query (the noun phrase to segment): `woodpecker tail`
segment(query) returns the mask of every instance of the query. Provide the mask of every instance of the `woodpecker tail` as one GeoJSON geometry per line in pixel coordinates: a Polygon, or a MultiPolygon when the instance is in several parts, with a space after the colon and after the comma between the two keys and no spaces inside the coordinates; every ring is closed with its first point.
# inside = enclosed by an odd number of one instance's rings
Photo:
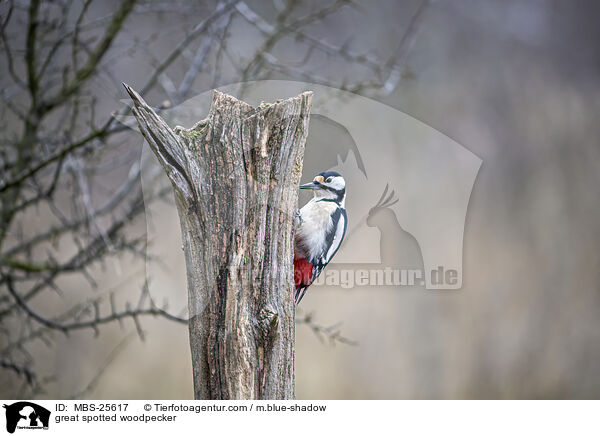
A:
{"type": "Polygon", "coordinates": [[[313,265],[305,259],[301,257],[294,257],[294,281],[296,290],[295,295],[296,304],[299,304],[306,291],[307,287],[312,283],[313,271],[313,265]]]}
{"type": "Polygon", "coordinates": [[[308,287],[309,286],[302,286],[298,288],[297,288],[295,292],[295,303],[298,305],[304,296],[308,287]]]}

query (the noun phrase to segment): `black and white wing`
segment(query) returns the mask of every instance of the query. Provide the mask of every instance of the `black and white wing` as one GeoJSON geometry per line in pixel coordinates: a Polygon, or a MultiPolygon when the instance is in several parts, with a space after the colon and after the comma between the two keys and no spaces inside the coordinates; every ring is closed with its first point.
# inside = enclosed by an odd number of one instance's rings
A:
{"type": "Polygon", "coordinates": [[[313,265],[313,282],[337,252],[342,242],[346,232],[347,224],[347,215],[344,208],[337,208],[331,216],[332,224],[325,236],[325,240],[323,252],[318,256],[313,265]]]}

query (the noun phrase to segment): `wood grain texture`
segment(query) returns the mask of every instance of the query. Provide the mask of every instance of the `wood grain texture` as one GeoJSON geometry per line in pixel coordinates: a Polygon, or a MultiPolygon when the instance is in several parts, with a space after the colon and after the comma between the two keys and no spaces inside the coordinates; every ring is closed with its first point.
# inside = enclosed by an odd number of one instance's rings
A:
{"type": "Polygon", "coordinates": [[[134,114],[146,139],[172,182],[180,220],[187,271],[190,319],[189,330],[193,363],[195,399],[294,399],[294,339],[293,226],[309,119],[312,93],[308,92],[289,99],[255,108],[228,95],[215,91],[208,117],[189,129],[179,128],[171,129],[133,89],[124,85],[134,102],[134,114]]]}

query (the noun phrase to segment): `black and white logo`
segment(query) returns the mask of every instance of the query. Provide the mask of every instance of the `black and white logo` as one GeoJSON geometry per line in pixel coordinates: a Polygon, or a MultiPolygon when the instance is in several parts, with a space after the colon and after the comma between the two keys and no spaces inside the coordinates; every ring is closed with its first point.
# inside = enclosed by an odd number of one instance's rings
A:
{"type": "Polygon", "coordinates": [[[51,412],[45,408],[34,403],[25,401],[21,401],[8,405],[4,405],[6,416],[6,429],[10,434],[14,433],[16,429],[48,429],[49,421],[51,412]]]}

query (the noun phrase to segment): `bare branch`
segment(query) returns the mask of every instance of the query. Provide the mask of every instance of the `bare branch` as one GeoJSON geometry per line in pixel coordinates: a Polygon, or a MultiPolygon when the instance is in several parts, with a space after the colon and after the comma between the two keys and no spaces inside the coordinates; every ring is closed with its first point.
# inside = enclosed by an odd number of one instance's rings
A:
{"type": "MultiPolygon", "coordinates": [[[[326,41],[318,38],[300,29],[292,29],[290,33],[295,34],[300,41],[304,41],[308,43],[313,47],[329,55],[337,55],[350,62],[364,64],[371,68],[374,72],[380,72],[381,68],[381,61],[369,53],[361,54],[354,52],[347,46],[337,46],[326,41]]],[[[277,30],[275,26],[269,23],[253,10],[244,2],[240,2],[235,8],[241,15],[245,19],[252,24],[264,34],[270,37],[275,34],[277,30]]]]}
{"type": "Polygon", "coordinates": [[[37,104],[38,82],[36,70],[36,52],[35,48],[38,23],[38,16],[41,0],[32,0],[29,7],[29,19],[26,44],[26,60],[28,81],[28,85],[32,102],[32,108],[35,108],[37,104]]]}
{"type": "Polygon", "coordinates": [[[37,377],[36,377],[35,373],[30,370],[27,366],[21,365],[16,364],[3,358],[0,361],[0,367],[15,372],[16,374],[25,378],[28,384],[32,385],[37,377]]]}
{"type": "Polygon", "coordinates": [[[0,187],[0,193],[5,192],[22,184],[23,182],[51,164],[62,159],[70,153],[78,149],[87,145],[92,141],[96,139],[101,139],[105,137],[109,134],[108,125],[101,129],[93,132],[87,136],[67,146],[33,166],[12,180],[7,182],[0,187]]]}
{"type": "Polygon", "coordinates": [[[90,76],[95,73],[98,65],[112,44],[115,38],[119,32],[125,20],[131,12],[137,0],[123,0],[120,7],[115,13],[111,22],[107,28],[102,38],[91,53],[86,63],[81,69],[77,70],[72,81],[63,86],[59,94],[49,98],[42,103],[38,109],[39,113],[47,113],[77,92],[90,76]]]}
{"type": "Polygon", "coordinates": [[[15,70],[14,63],[14,59],[11,48],[10,44],[9,44],[6,32],[7,27],[12,17],[14,9],[14,1],[11,0],[9,9],[1,25],[0,30],[0,38],[2,41],[6,54],[9,74],[11,75],[12,80],[16,83],[18,87],[23,88],[27,87],[25,83],[15,70]]]}
{"type": "Polygon", "coordinates": [[[216,9],[208,18],[197,24],[194,28],[177,46],[155,70],[146,84],[140,91],[140,95],[145,95],[154,85],[159,76],[176,60],[187,46],[200,35],[204,33],[213,22],[231,10],[237,4],[238,0],[233,0],[223,4],[219,4],[216,9]]]}
{"type": "MultiPolygon", "coordinates": [[[[314,313],[308,313],[302,317],[295,319],[296,325],[305,325],[311,329],[311,330],[322,343],[324,339],[328,339],[330,344],[334,344],[337,342],[353,346],[358,345],[357,342],[343,336],[340,329],[342,323],[337,323],[328,327],[320,325],[314,321],[314,313]]],[[[299,311],[297,308],[297,314],[299,311]]]]}
{"type": "Polygon", "coordinates": [[[186,325],[187,320],[168,314],[164,310],[156,308],[138,309],[126,309],[125,311],[112,313],[103,317],[98,314],[90,320],[79,322],[64,323],[58,322],[40,315],[28,306],[24,299],[15,290],[12,282],[12,278],[7,277],[6,283],[9,291],[21,309],[30,317],[42,325],[51,329],[60,331],[65,334],[73,330],[88,329],[96,329],[101,325],[126,318],[130,318],[134,320],[139,329],[138,317],[146,315],[161,316],[186,325]]]}
{"type": "Polygon", "coordinates": [[[413,47],[423,21],[422,18],[426,10],[434,0],[423,0],[414,14],[404,35],[400,42],[395,55],[391,57],[386,68],[389,69],[389,75],[383,86],[384,93],[387,95],[391,94],[397,86],[402,76],[402,71],[406,60],[413,47]]]}

